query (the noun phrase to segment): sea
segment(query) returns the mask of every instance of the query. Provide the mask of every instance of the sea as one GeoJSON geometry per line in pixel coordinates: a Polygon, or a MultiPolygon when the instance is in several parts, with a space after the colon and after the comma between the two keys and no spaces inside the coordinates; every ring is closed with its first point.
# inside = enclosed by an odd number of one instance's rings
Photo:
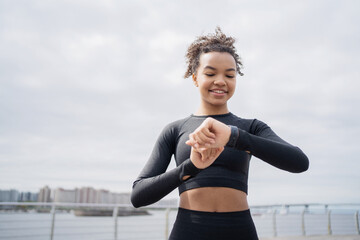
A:
{"type": "MultiPolygon", "coordinates": [[[[75,216],[72,211],[57,211],[55,215],[53,234],[51,239],[52,214],[48,213],[8,211],[0,211],[0,239],[31,240],[76,240],[80,239],[97,240],[108,240],[119,239],[129,240],[133,239],[162,240],[166,239],[172,227],[177,213],[177,209],[171,210],[167,215],[165,209],[159,210],[153,209],[148,211],[150,215],[132,216],[124,216],[115,218],[111,217],[93,216],[75,216]]],[[[283,208],[274,209],[264,208],[255,208],[251,210],[259,237],[286,236],[317,235],[325,235],[329,234],[338,235],[354,235],[358,234],[359,217],[357,213],[360,208],[357,207],[332,209],[317,208],[304,210],[293,208],[295,209],[283,208]]]]}

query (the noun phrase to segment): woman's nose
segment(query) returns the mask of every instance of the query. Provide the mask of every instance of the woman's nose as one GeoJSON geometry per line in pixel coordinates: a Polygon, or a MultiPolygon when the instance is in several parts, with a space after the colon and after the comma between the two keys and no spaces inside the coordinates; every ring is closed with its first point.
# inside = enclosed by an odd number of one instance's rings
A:
{"type": "Polygon", "coordinates": [[[226,84],[225,80],[221,77],[220,77],[216,78],[216,80],[214,82],[215,85],[219,85],[222,86],[226,84]]]}

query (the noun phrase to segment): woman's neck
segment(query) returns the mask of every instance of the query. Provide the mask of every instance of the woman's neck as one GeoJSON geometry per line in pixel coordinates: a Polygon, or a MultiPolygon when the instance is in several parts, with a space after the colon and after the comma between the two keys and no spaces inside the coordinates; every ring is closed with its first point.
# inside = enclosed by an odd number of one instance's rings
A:
{"type": "Polygon", "coordinates": [[[219,106],[209,107],[200,106],[196,112],[195,115],[200,115],[198,116],[205,115],[218,115],[225,114],[229,113],[229,111],[226,104],[226,106],[218,107],[219,106]]]}

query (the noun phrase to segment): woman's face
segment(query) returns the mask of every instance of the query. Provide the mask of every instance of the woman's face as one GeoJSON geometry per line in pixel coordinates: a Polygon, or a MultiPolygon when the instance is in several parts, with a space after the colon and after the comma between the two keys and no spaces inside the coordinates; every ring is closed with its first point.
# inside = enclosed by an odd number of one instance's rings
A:
{"type": "Polygon", "coordinates": [[[198,87],[200,92],[202,104],[203,107],[218,108],[225,107],[227,111],[227,102],[233,95],[235,90],[236,82],[236,64],[235,60],[232,55],[226,52],[211,52],[207,53],[200,54],[200,63],[196,73],[193,77],[194,84],[198,87]]]}

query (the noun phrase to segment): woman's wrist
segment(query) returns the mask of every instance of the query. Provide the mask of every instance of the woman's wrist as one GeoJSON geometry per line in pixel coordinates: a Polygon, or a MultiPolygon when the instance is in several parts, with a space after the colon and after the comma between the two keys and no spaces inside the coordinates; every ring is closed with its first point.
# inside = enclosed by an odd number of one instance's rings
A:
{"type": "Polygon", "coordinates": [[[239,130],[236,126],[228,125],[230,128],[231,133],[230,131],[230,133],[229,140],[225,146],[228,147],[235,147],[237,141],[239,136],[239,130]]]}

